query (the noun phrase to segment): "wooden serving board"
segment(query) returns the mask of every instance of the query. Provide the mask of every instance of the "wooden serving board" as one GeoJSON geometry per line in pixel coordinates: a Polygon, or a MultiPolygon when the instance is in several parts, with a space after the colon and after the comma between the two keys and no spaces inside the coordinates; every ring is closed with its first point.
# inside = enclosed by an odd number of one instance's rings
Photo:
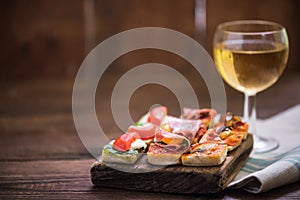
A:
{"type": "Polygon", "coordinates": [[[233,179],[247,160],[253,148],[253,136],[249,133],[247,138],[238,148],[231,152],[229,152],[224,163],[218,166],[204,167],[193,167],[180,165],[176,165],[154,168],[156,167],[148,163],[146,155],[138,160],[135,165],[117,164],[107,166],[100,161],[96,161],[91,168],[91,178],[94,185],[117,188],[142,191],[164,192],[173,193],[192,193],[196,194],[205,193],[215,193],[224,190],[226,187],[233,179]],[[149,166],[153,167],[152,171],[144,173],[138,173],[149,166]],[[123,172],[132,170],[135,169],[135,173],[129,172],[123,172]],[[124,171],[116,170],[122,168],[124,171]]]}

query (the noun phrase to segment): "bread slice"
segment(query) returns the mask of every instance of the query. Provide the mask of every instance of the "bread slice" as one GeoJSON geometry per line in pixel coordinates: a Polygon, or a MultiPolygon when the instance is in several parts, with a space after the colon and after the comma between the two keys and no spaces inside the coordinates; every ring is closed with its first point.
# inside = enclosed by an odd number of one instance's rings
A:
{"type": "Polygon", "coordinates": [[[105,162],[110,163],[117,163],[130,164],[134,164],[137,160],[142,154],[137,150],[130,150],[125,152],[121,152],[114,150],[110,144],[108,144],[104,146],[102,152],[102,160],[105,164],[105,162]]]}
{"type": "Polygon", "coordinates": [[[149,152],[147,154],[148,158],[148,162],[154,165],[161,165],[165,166],[170,165],[180,164],[180,158],[182,154],[180,153],[174,154],[174,153],[156,154],[149,152]]]}
{"type": "Polygon", "coordinates": [[[223,141],[227,144],[228,151],[231,151],[237,148],[241,143],[244,137],[244,133],[242,132],[234,131],[233,130],[231,135],[227,137],[222,140],[223,141]]]}
{"type": "Polygon", "coordinates": [[[192,166],[212,166],[219,165],[223,163],[227,155],[227,145],[223,144],[219,144],[215,142],[208,142],[206,143],[201,143],[197,144],[192,147],[191,153],[182,155],[181,160],[183,165],[192,166]]]}
{"type": "Polygon", "coordinates": [[[180,159],[183,153],[185,153],[188,149],[188,147],[181,145],[177,145],[171,144],[173,145],[167,145],[159,143],[153,143],[151,144],[150,145],[147,154],[148,158],[148,162],[154,165],[170,165],[179,164],[181,163],[181,159],[180,159]]]}
{"type": "Polygon", "coordinates": [[[113,140],[108,144],[103,147],[102,152],[102,161],[108,163],[117,163],[130,164],[134,164],[137,160],[145,151],[147,147],[147,146],[143,140],[138,139],[133,143],[131,145],[132,149],[128,150],[129,151],[121,152],[116,150],[112,147],[114,140],[113,140]]]}
{"type": "Polygon", "coordinates": [[[233,130],[226,131],[219,133],[214,129],[209,129],[203,136],[200,140],[200,143],[213,142],[215,142],[219,144],[226,144],[227,146],[228,151],[232,151],[238,147],[241,143],[244,137],[244,132],[237,131],[233,130]]]}
{"type": "Polygon", "coordinates": [[[247,137],[247,135],[249,127],[248,123],[242,121],[241,117],[238,116],[232,113],[227,113],[226,116],[224,123],[224,124],[226,127],[230,127],[233,131],[240,132],[244,133],[243,134],[243,139],[244,141],[247,137]]]}

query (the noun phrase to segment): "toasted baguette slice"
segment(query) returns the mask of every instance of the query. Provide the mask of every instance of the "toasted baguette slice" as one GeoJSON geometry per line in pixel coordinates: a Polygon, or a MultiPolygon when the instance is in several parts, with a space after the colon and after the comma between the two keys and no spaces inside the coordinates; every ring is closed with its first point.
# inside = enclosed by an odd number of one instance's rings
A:
{"type": "Polygon", "coordinates": [[[229,136],[223,139],[223,140],[227,145],[228,151],[231,151],[237,148],[241,143],[244,137],[244,133],[243,132],[231,131],[233,132],[232,135],[229,136]]]}
{"type": "Polygon", "coordinates": [[[248,135],[248,132],[243,132],[243,140],[246,140],[248,135]]]}
{"type": "Polygon", "coordinates": [[[247,137],[247,135],[249,127],[248,123],[242,121],[241,117],[238,116],[233,114],[234,113],[227,113],[226,116],[225,120],[224,125],[228,127],[231,127],[231,129],[238,132],[242,132],[243,134],[243,139],[244,141],[247,137]]]}
{"type": "Polygon", "coordinates": [[[125,152],[121,152],[114,149],[112,146],[111,142],[103,147],[102,154],[102,161],[108,163],[117,163],[130,164],[134,164],[138,159],[145,151],[145,148],[135,149],[132,150],[132,149],[125,152]]]}
{"type": "Polygon", "coordinates": [[[223,144],[219,144],[215,142],[206,142],[208,143],[203,143],[194,145],[192,148],[191,153],[187,154],[183,154],[181,158],[182,162],[183,165],[192,166],[212,166],[219,165],[223,163],[227,155],[227,145],[223,144]]]}
{"type": "Polygon", "coordinates": [[[167,153],[163,154],[155,154],[150,152],[147,153],[148,157],[148,162],[154,165],[165,165],[163,166],[171,165],[180,164],[180,158],[182,154],[167,153]]]}
{"type": "Polygon", "coordinates": [[[218,134],[215,129],[209,129],[203,136],[200,140],[200,143],[213,142],[215,142],[219,144],[227,144],[227,147],[228,151],[232,151],[238,147],[241,143],[244,137],[244,132],[242,132],[231,130],[229,134],[228,135],[224,135],[222,136],[223,132],[218,134]],[[220,136],[221,134],[222,138],[220,136]]]}
{"type": "Polygon", "coordinates": [[[154,165],[170,165],[179,164],[181,163],[181,159],[180,159],[183,153],[187,151],[188,149],[187,147],[180,145],[166,145],[158,143],[154,143],[150,144],[147,154],[148,158],[148,162],[154,165]]]}

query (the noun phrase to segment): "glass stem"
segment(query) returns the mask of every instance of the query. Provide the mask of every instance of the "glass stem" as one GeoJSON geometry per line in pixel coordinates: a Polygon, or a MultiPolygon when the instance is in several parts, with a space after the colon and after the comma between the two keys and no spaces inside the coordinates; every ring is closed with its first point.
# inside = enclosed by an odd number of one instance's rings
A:
{"type": "Polygon", "coordinates": [[[249,132],[250,132],[257,136],[256,127],[256,94],[250,95],[244,93],[244,99],[245,97],[244,104],[244,119],[249,125],[249,132]]]}

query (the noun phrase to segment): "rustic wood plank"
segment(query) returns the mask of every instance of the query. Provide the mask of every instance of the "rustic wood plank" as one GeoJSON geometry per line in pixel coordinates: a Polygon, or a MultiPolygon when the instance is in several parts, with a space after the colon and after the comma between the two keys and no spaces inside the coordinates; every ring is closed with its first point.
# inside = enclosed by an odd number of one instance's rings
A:
{"type": "MultiPolygon", "coordinates": [[[[0,103],[0,183],[5,180],[0,186],[0,198],[7,199],[39,199],[43,198],[50,199],[65,199],[69,198],[76,199],[111,199],[116,196],[128,197],[128,199],[151,199],[159,197],[161,199],[194,199],[195,196],[189,196],[154,193],[146,193],[101,187],[97,188],[93,187],[88,172],[83,181],[78,174],[83,169],[71,163],[75,159],[89,169],[94,160],[82,160],[90,157],[78,137],[73,123],[71,111],[71,99],[73,80],[41,80],[37,81],[1,83],[0,103]],[[40,176],[40,180],[47,180],[47,168],[67,163],[73,168],[65,167],[53,172],[55,184],[35,181],[32,177],[40,176]],[[72,174],[71,178],[56,179],[57,176],[67,172],[69,169],[72,174]],[[31,165],[37,165],[46,170],[40,174],[36,174],[35,168],[31,165]],[[60,191],[48,189],[52,187],[61,189],[60,191]],[[12,169],[7,176],[6,169],[12,169]],[[33,191],[33,187],[40,188],[33,191]],[[71,184],[74,177],[74,185],[71,184]],[[6,182],[10,181],[8,186],[6,182]],[[23,170],[27,166],[27,170],[23,170]]],[[[296,74],[289,74],[268,90],[258,95],[259,112],[260,116],[268,117],[300,102],[300,93],[297,93],[300,80],[296,74]]],[[[260,198],[264,199],[285,198],[298,198],[300,194],[300,183],[296,183],[258,195],[252,195],[241,190],[225,191],[213,196],[196,196],[201,199],[217,198],[252,199],[260,198]]],[[[108,104],[110,94],[109,89],[104,88],[101,94],[108,100],[97,98],[97,110],[102,112],[101,122],[106,131],[115,131],[114,135],[119,134],[112,119],[108,104]]],[[[227,94],[228,100],[228,109],[239,112],[242,107],[242,95],[230,89],[227,94]]],[[[139,115],[146,109],[144,103],[149,101],[143,97],[143,90],[133,99],[134,105],[131,109],[133,114],[139,115]]],[[[104,82],[108,81],[114,75],[104,77],[104,82]]]]}
{"type": "Polygon", "coordinates": [[[0,144],[0,160],[34,160],[59,159],[92,158],[81,142],[74,126],[72,116],[69,114],[58,114],[56,115],[43,115],[23,117],[6,117],[0,116],[0,133],[1,137],[0,144]]]}
{"type": "MultiPolygon", "coordinates": [[[[242,190],[228,190],[212,195],[187,195],[145,192],[141,192],[103,187],[93,187],[89,173],[91,165],[94,161],[87,152],[78,137],[73,123],[71,102],[73,79],[56,79],[60,77],[69,77],[73,78],[83,58],[83,31],[72,31],[70,36],[70,30],[82,30],[82,0],[76,1],[71,5],[69,1],[57,2],[52,2],[48,0],[29,2],[16,0],[8,2],[1,2],[0,10],[3,17],[0,19],[3,29],[1,40],[3,44],[1,65],[0,96],[0,199],[143,199],[267,199],[299,199],[300,193],[300,186],[299,182],[282,187],[257,195],[250,194],[242,190]],[[55,80],[41,80],[45,77],[51,77],[55,80]]],[[[287,70],[282,77],[274,86],[258,95],[258,116],[264,118],[269,117],[300,102],[299,83],[299,61],[297,55],[299,28],[296,23],[295,11],[283,16],[279,13],[297,9],[296,1],[279,2],[267,1],[258,7],[245,12],[238,8],[247,4],[257,5],[252,2],[234,4],[237,0],[231,0],[223,5],[216,1],[208,1],[208,41],[210,41],[216,22],[232,17],[227,13],[235,13],[235,17],[242,16],[253,16],[253,12],[258,12],[258,16],[276,19],[287,25],[291,43],[291,54],[287,70]],[[271,4],[272,12],[266,12],[271,4]],[[232,9],[238,12],[227,12],[232,9]]],[[[159,11],[153,19],[152,10],[147,8],[154,3],[141,2],[146,5],[144,9],[139,9],[136,3],[129,5],[125,3],[118,4],[118,10],[112,10],[114,2],[97,1],[97,15],[102,23],[98,27],[99,36],[98,41],[102,40],[117,32],[142,25],[156,25],[173,28],[193,36],[194,27],[191,20],[185,19],[193,17],[191,13],[187,13],[192,7],[193,1],[188,2],[182,10],[177,2],[169,10],[169,3],[163,3],[167,11],[159,11]],[[178,15],[177,20],[169,20],[168,15],[178,15]],[[128,7],[136,9],[138,13],[134,12],[128,14],[128,7]],[[119,23],[120,15],[129,17],[119,23]],[[109,27],[103,31],[100,27],[109,27]]],[[[100,121],[105,131],[115,136],[119,130],[113,120],[110,109],[110,99],[113,86],[122,74],[106,73],[99,83],[99,90],[96,100],[96,106],[100,121]]],[[[149,92],[160,103],[167,103],[175,114],[179,111],[176,100],[166,101],[166,96],[168,100],[175,97],[164,89],[145,87],[135,93],[131,102],[130,111],[134,119],[140,116],[153,102],[153,98],[146,98],[145,92],[149,92]],[[165,94],[164,99],[160,97],[160,93],[165,94]]],[[[186,76],[193,86],[201,103],[205,105],[210,105],[210,99],[205,96],[205,88],[193,74],[176,59],[171,58],[170,64],[180,63],[177,68],[185,68],[186,76]]],[[[134,57],[127,56],[118,62],[129,65],[144,61],[165,61],[167,57],[156,53],[145,52],[134,57]]],[[[242,102],[243,98],[241,94],[226,86],[228,110],[238,114],[242,114],[242,102]]],[[[110,72],[120,72],[117,61],[110,72]]]]}
{"type": "Polygon", "coordinates": [[[239,171],[250,155],[253,145],[253,138],[250,133],[246,140],[235,150],[228,154],[223,164],[218,166],[202,167],[192,167],[180,165],[175,165],[163,167],[155,167],[147,162],[147,156],[143,155],[134,165],[118,164],[105,164],[100,161],[94,164],[91,170],[91,176],[94,184],[100,186],[106,186],[133,190],[146,191],[193,194],[210,193],[215,193],[224,190],[226,187],[239,171]],[[140,171],[145,173],[139,173],[140,171]]]}
{"type": "Polygon", "coordinates": [[[117,198],[122,199],[143,199],[147,200],[156,199],[168,200],[187,199],[242,199],[271,199],[282,198],[297,199],[300,195],[300,184],[298,183],[291,184],[259,195],[250,194],[242,190],[226,190],[220,193],[214,194],[197,194],[189,195],[160,193],[146,192],[142,192],[104,187],[94,187],[91,181],[89,171],[94,159],[82,159],[84,160],[79,160],[25,161],[0,161],[0,199],[86,199],[113,199],[117,198]]]}

